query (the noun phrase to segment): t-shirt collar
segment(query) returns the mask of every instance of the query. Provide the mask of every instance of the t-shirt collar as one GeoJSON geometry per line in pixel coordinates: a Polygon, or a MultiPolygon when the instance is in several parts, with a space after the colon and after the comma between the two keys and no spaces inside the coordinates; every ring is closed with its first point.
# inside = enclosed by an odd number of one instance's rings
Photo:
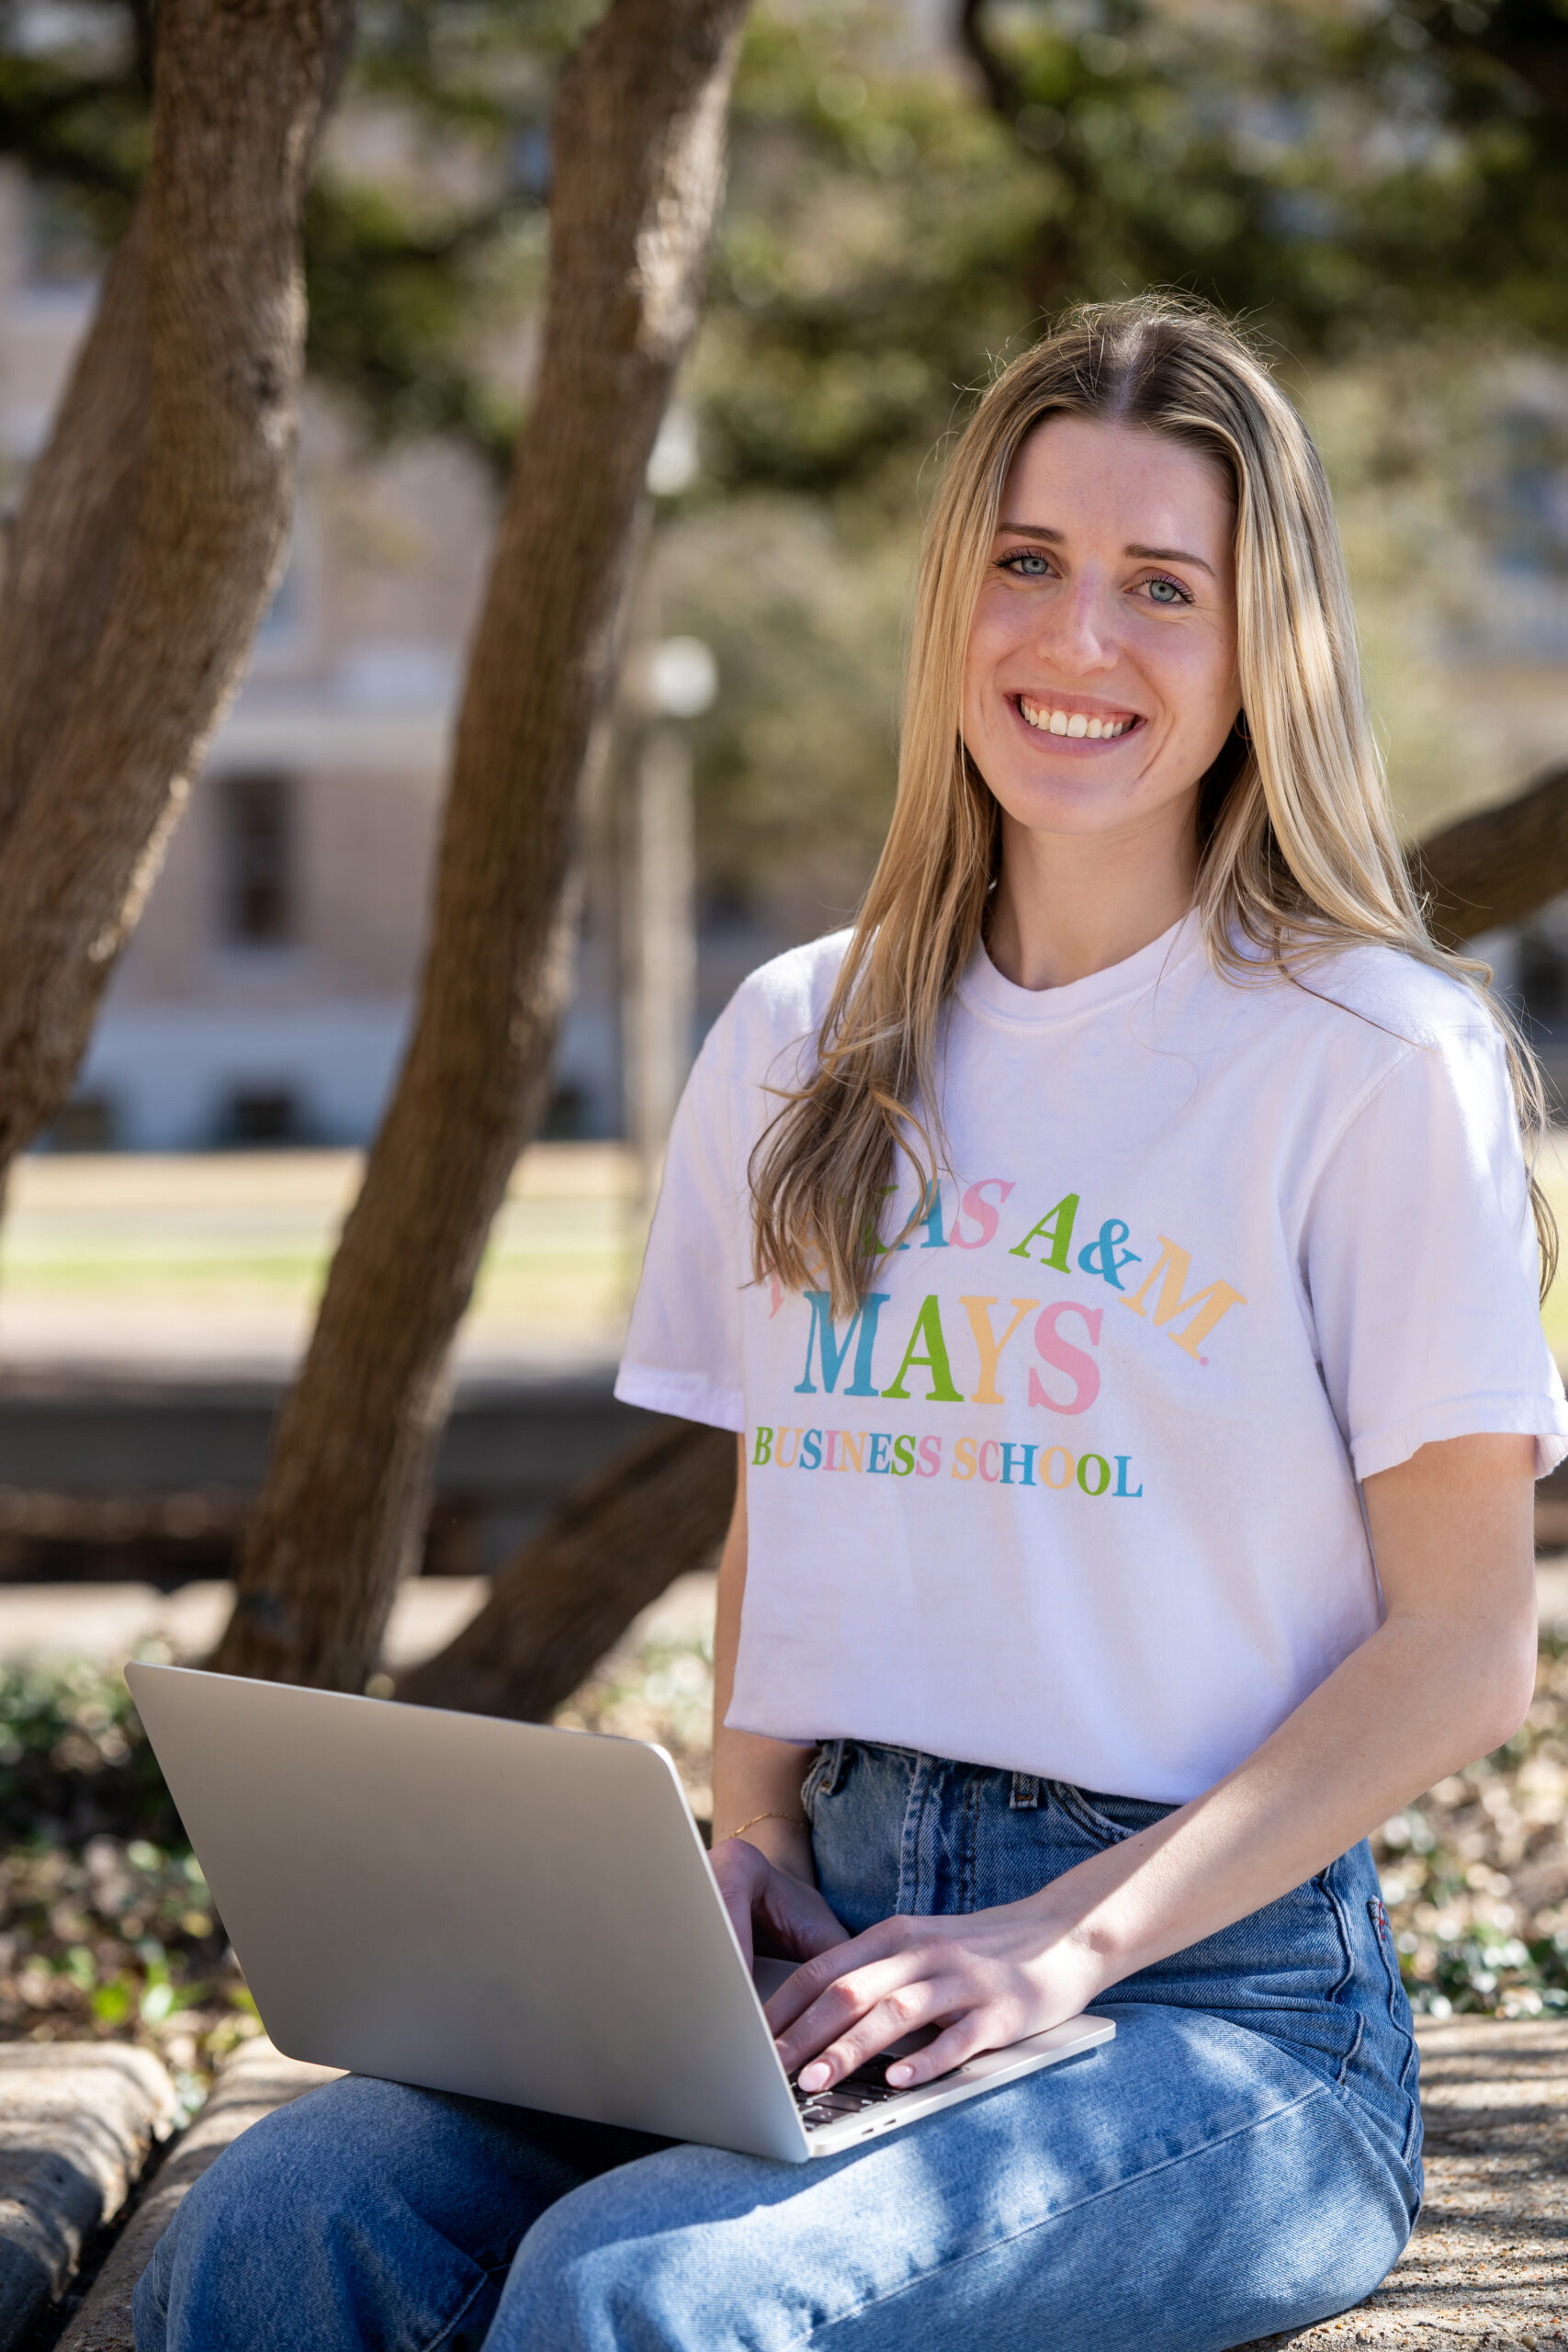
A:
{"type": "Polygon", "coordinates": [[[1151,989],[1201,946],[1201,929],[1196,910],[1191,910],[1160,935],[1129,957],[1077,980],[1037,990],[1021,988],[1004,978],[992,962],[982,941],[978,942],[958,984],[958,994],[969,1009],[984,1016],[1033,1028],[1046,1028],[1092,1014],[1151,989]]]}

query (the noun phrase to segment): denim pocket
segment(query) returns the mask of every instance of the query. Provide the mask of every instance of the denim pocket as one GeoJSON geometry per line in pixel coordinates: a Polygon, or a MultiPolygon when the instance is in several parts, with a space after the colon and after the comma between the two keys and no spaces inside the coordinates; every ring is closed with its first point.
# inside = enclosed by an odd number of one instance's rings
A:
{"type": "Polygon", "coordinates": [[[802,1809],[807,1824],[814,1826],[819,1801],[835,1793],[844,1778],[846,1740],[835,1739],[823,1743],[818,1749],[802,1783],[800,1796],[802,1809]]]}
{"type": "Polygon", "coordinates": [[[1087,1792],[1071,1784],[1052,1781],[1048,1785],[1052,1798],[1078,1826],[1102,1847],[1109,1847],[1165,1818],[1175,1807],[1160,1803],[1087,1792]]]}

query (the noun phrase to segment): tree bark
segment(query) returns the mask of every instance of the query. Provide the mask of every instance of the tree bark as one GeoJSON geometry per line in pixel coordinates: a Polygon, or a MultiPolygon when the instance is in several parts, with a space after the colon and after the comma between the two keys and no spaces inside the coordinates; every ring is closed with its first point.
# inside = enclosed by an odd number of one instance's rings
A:
{"type": "Polygon", "coordinates": [[[47,450],[31,474],[0,594],[0,1171],[66,1101],[116,953],[139,912],[186,789],[236,682],[284,553],[292,504],[295,406],[304,349],[300,220],[312,147],[348,51],[353,0],[161,0],[151,165],[135,219],[107,270],[103,295],[47,450]]]}
{"type": "Polygon", "coordinates": [[[1427,895],[1429,921],[1436,935],[1457,945],[1490,929],[1516,924],[1568,888],[1568,763],[1551,767],[1514,798],[1461,819],[1421,842],[1412,856],[1413,869],[1427,895]]]}
{"type": "Polygon", "coordinates": [[[579,793],[613,678],[615,630],[654,439],[694,321],[723,180],[724,126],[745,0],[614,0],[563,75],[555,116],[551,273],[539,389],[517,456],[465,690],[438,862],[434,915],[412,1041],[333,1262],[306,1363],[283,1411],[241,1566],[236,1610],[213,1660],[220,1670],[358,1690],[373,1666],[394,1590],[420,1544],[452,1340],[469,1296],[491,1220],[543,1093],[568,983],[572,925],[569,887],[579,793]]]}
{"type": "Polygon", "coordinates": [[[724,1537],[735,1490],[737,1443],[730,1431],[664,1420],[570,1497],[496,1579],[487,1604],[446,1650],[400,1679],[396,1696],[415,1702],[532,1720],[547,1720],[591,1672],[640,1610],[658,1599],[677,1573],[709,1564],[724,1537]]]}

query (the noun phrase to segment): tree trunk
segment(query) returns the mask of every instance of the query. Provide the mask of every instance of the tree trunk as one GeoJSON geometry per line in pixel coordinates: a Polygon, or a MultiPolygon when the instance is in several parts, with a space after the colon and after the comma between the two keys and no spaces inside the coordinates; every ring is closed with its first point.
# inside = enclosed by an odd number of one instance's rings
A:
{"type": "Polygon", "coordinates": [[[613,0],[564,74],[555,116],[551,273],[540,384],[517,455],[465,691],[438,865],[434,923],[412,1045],[334,1260],[306,1363],[284,1409],[242,1562],[236,1610],[213,1661],[226,1671],[358,1690],[374,1663],[395,1588],[420,1545],[452,1340],[468,1302],[490,1227],[545,1086],[569,978],[572,922],[569,888],[580,787],[613,679],[615,638],[653,442],[693,325],[722,186],[725,120],[745,0],[613,0]]]}
{"type": "Polygon", "coordinates": [[[496,1580],[486,1606],[438,1657],[412,1669],[397,1686],[400,1700],[532,1720],[547,1720],[581,1682],[642,1608],[656,1600],[681,1569],[707,1565],[724,1538],[735,1489],[737,1442],[730,1432],[677,1421],[661,1421],[568,1498],[496,1580]]]}
{"type": "Polygon", "coordinates": [[[1438,936],[1456,945],[1486,931],[1520,922],[1568,886],[1568,763],[1550,768],[1515,798],[1459,820],[1422,842],[1413,856],[1413,868],[1428,896],[1430,925],[1438,936]]]}
{"type": "Polygon", "coordinates": [[[235,685],[284,552],[292,506],[295,406],[304,351],[300,220],[312,148],[349,48],[353,0],[160,0],[151,168],[133,224],[109,265],[101,300],[48,447],[30,477],[0,594],[0,1171],[66,1101],[117,952],[137,915],[192,774],[235,685]]]}
{"type": "MultiPolygon", "coordinates": [[[[533,1720],[548,1719],[630,1623],[679,1575],[706,1564],[734,1501],[734,1437],[694,1424],[679,1425],[634,1444],[563,1503],[544,1530],[502,1569],[480,1614],[442,1652],[401,1679],[397,1695],[420,1702],[533,1720]]],[[[1428,838],[1411,856],[1432,898],[1435,926],[1455,944],[1498,923],[1517,922],[1568,886],[1568,766],[1549,771],[1513,800],[1463,820],[1428,838]]]]}

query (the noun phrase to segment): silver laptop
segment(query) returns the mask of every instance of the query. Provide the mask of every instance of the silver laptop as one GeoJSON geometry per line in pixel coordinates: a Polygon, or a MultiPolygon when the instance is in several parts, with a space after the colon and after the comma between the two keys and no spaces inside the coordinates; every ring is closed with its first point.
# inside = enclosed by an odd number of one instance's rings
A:
{"type": "Polygon", "coordinates": [[[670,1757],[652,1744],[148,1664],[131,1664],[126,1678],[269,2035],[287,2055],[355,2072],[795,2162],[839,2150],[1110,2041],[1113,2022],[1087,2015],[967,2063],[927,2086],[891,2092],[880,2059],[824,2094],[805,2095],[786,2076],[761,2004],[791,1973],[788,1962],[745,1963],[670,1757]]]}

